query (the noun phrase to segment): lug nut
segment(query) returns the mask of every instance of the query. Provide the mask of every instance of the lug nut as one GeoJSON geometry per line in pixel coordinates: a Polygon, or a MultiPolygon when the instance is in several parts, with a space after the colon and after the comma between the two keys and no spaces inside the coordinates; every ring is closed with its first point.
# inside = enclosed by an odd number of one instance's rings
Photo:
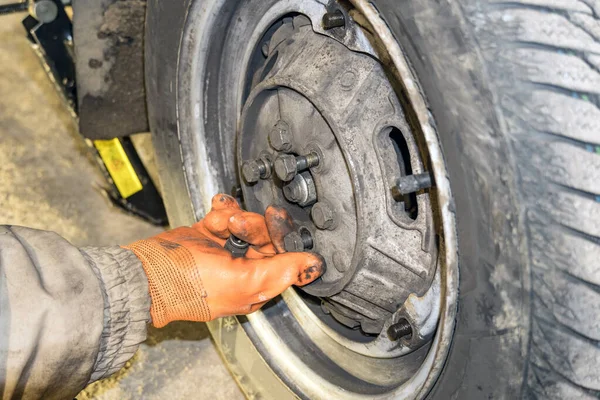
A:
{"type": "Polygon", "coordinates": [[[397,323],[389,327],[387,333],[389,338],[394,341],[404,338],[408,336],[412,336],[412,327],[409,322],[405,318],[401,318],[397,323]]]}
{"type": "Polygon", "coordinates": [[[262,157],[259,159],[253,160],[249,160],[245,161],[242,165],[242,173],[247,183],[253,183],[258,182],[259,179],[264,179],[268,178],[271,174],[271,166],[269,161],[266,157],[262,157]]]}
{"type": "Polygon", "coordinates": [[[338,27],[342,27],[345,25],[345,21],[344,14],[339,10],[335,10],[337,11],[327,13],[323,16],[322,20],[323,28],[327,30],[338,27]]]}
{"type": "Polygon", "coordinates": [[[335,214],[333,210],[329,204],[323,201],[319,201],[313,206],[311,210],[311,217],[316,227],[320,229],[333,229],[335,222],[335,214]]]}
{"type": "Polygon", "coordinates": [[[315,203],[317,198],[316,189],[312,175],[308,172],[304,172],[299,174],[298,174],[287,184],[283,186],[283,192],[286,199],[293,203],[297,203],[300,207],[305,207],[315,203]]]}
{"type": "Polygon", "coordinates": [[[430,188],[432,185],[432,181],[430,173],[421,173],[423,174],[418,174],[406,176],[402,177],[397,180],[396,185],[392,190],[400,195],[404,195],[416,192],[423,189],[430,188]]]}
{"type": "Polygon", "coordinates": [[[278,156],[275,160],[273,165],[276,174],[282,181],[286,182],[290,181],[295,177],[297,173],[313,167],[318,166],[320,161],[317,153],[312,152],[305,156],[300,156],[296,157],[290,154],[285,154],[278,156]]]}
{"type": "Polygon", "coordinates": [[[280,119],[275,125],[269,134],[269,140],[271,145],[274,149],[278,151],[289,152],[292,147],[292,136],[288,124],[280,119]]]}
{"type": "Polygon", "coordinates": [[[302,252],[309,249],[312,249],[313,245],[313,240],[309,230],[305,228],[300,228],[300,230],[298,231],[291,232],[284,237],[284,247],[287,252],[302,252]]]}

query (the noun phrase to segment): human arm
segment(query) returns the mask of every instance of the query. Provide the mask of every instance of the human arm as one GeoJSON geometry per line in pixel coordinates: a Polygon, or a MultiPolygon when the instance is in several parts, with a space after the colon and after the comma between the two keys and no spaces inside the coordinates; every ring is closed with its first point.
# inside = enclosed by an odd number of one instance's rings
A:
{"type": "Polygon", "coordinates": [[[283,254],[283,236],[291,230],[291,222],[282,210],[273,207],[267,210],[267,218],[257,214],[243,212],[230,196],[215,196],[213,210],[201,221],[191,227],[178,228],[127,246],[100,248],[89,247],[78,249],[54,233],[18,227],[2,227],[0,237],[0,391],[6,399],[15,394],[24,394],[26,398],[69,398],[89,383],[108,376],[119,369],[131,357],[146,334],[146,324],[151,320],[156,327],[174,320],[206,321],[222,316],[252,312],[293,284],[306,284],[317,278],[324,268],[320,257],[306,253],[283,254]],[[244,259],[234,259],[222,247],[231,232],[253,245],[244,259]]]}

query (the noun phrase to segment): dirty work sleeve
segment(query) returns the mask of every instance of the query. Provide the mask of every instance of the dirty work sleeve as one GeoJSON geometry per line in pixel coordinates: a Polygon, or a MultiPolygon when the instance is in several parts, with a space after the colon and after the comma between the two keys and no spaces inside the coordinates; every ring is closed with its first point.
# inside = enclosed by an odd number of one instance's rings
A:
{"type": "Polygon", "coordinates": [[[108,376],[120,369],[146,337],[146,325],[149,321],[150,300],[147,280],[140,262],[131,251],[116,246],[101,248],[77,248],[55,233],[14,226],[0,226],[0,398],[51,399],[72,399],[89,383],[108,376]]]}

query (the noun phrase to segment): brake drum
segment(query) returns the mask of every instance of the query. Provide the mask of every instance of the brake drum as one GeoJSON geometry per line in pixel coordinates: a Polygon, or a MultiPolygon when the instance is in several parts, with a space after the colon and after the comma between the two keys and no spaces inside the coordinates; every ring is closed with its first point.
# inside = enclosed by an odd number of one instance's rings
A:
{"type": "Polygon", "coordinates": [[[367,333],[378,334],[387,319],[401,306],[411,293],[421,296],[430,287],[436,267],[437,247],[429,194],[423,191],[411,196],[397,196],[392,189],[399,177],[424,172],[423,162],[402,106],[379,61],[369,55],[352,51],[334,39],[314,33],[305,17],[295,17],[292,23],[284,24],[273,36],[266,51],[267,58],[254,77],[251,90],[244,105],[237,140],[238,164],[254,162],[255,171],[239,171],[242,176],[254,175],[241,182],[246,209],[262,213],[270,203],[286,208],[305,237],[305,249],[322,254],[328,267],[322,278],[302,288],[308,294],[322,298],[324,310],[349,327],[360,327],[367,333]],[[295,165],[302,167],[303,156],[318,162],[312,167],[294,172],[295,165]]]}

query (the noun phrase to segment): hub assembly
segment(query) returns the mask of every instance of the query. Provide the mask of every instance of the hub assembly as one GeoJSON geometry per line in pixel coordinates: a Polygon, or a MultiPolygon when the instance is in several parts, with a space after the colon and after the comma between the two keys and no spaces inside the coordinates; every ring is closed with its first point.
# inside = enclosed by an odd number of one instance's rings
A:
{"type": "MultiPolygon", "coordinates": [[[[379,61],[368,54],[349,51],[344,45],[330,37],[315,33],[307,17],[298,16],[288,19],[272,36],[268,45],[263,47],[267,59],[255,75],[243,109],[237,148],[244,201],[249,210],[261,212],[272,203],[286,208],[300,229],[285,241],[289,251],[311,250],[321,254],[326,260],[327,270],[321,278],[301,290],[321,298],[323,311],[348,327],[360,327],[367,334],[379,334],[384,327],[399,323],[397,313],[410,296],[423,297],[433,283],[437,261],[437,246],[429,194],[426,188],[430,185],[417,145],[396,94],[379,61]]],[[[394,332],[410,332],[410,316],[402,316],[401,327],[397,325],[394,332]]]]}

